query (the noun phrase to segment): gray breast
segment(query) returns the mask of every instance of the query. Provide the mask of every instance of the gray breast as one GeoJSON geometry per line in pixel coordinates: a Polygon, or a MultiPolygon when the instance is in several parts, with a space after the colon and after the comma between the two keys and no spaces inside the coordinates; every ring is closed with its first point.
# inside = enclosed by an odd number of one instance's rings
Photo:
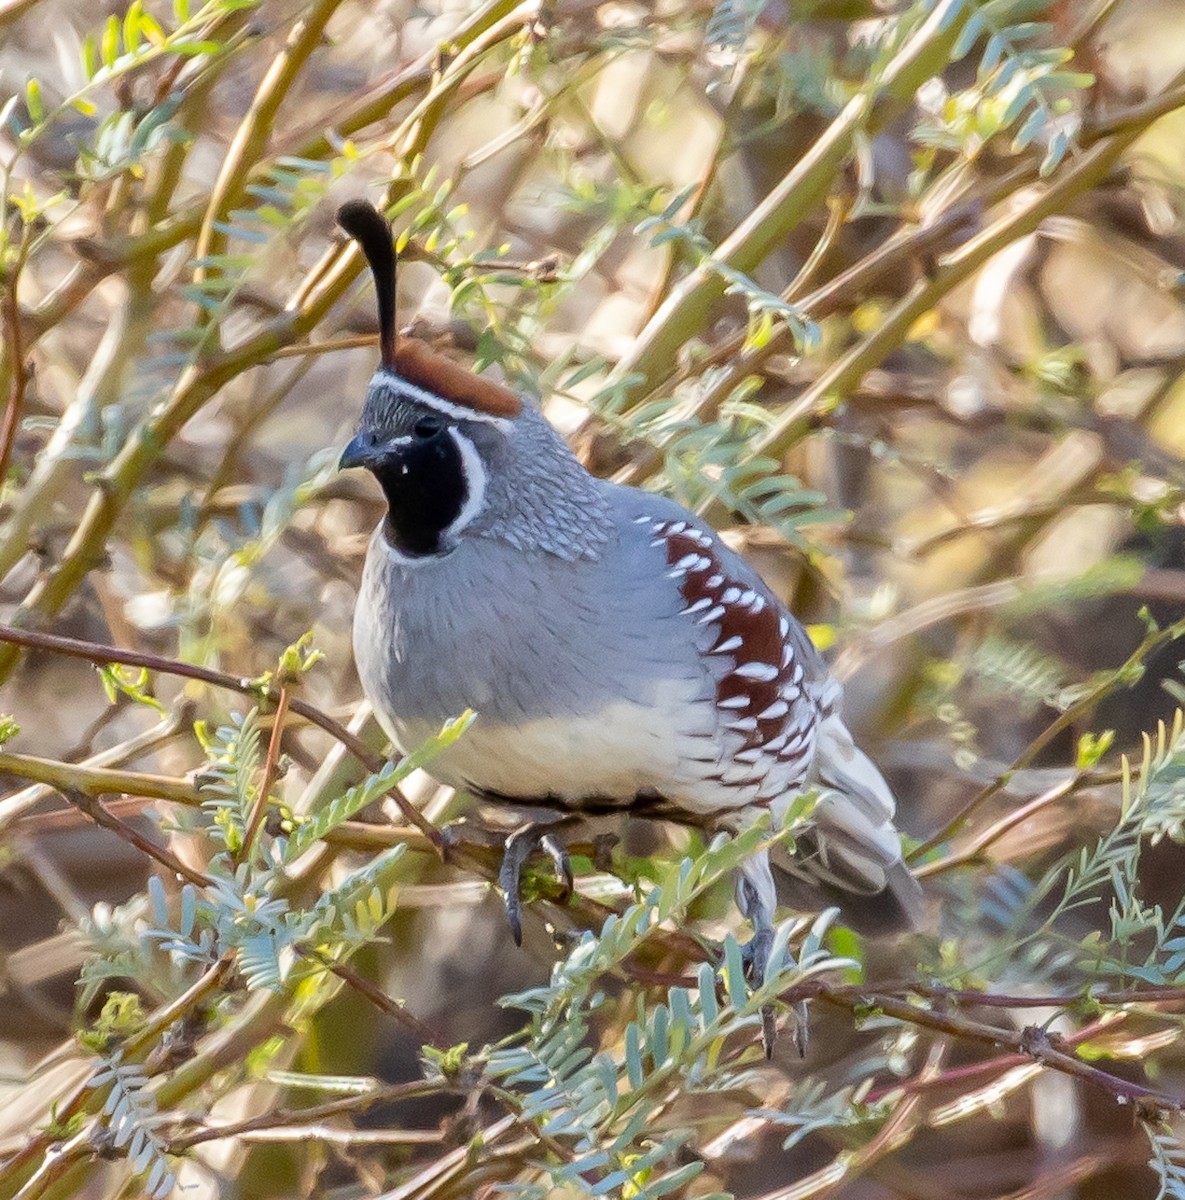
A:
{"type": "Polygon", "coordinates": [[[377,532],[368,555],[355,625],[355,653],[364,686],[375,707],[406,727],[434,727],[468,707],[478,711],[484,725],[514,725],[541,719],[594,716],[613,703],[651,703],[657,681],[680,682],[711,695],[691,626],[679,617],[681,600],[676,589],[656,585],[663,578],[641,529],[626,525],[597,561],[566,561],[544,553],[531,553],[488,538],[465,539],[448,555],[409,562],[392,555],[377,532]]]}

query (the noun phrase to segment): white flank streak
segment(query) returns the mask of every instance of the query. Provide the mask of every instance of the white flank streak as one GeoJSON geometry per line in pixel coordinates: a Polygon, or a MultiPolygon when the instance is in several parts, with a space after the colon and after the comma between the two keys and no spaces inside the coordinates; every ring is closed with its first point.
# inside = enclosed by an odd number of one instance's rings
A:
{"type": "Polygon", "coordinates": [[[725,614],[725,608],[721,605],[717,604],[710,609],[697,623],[702,625],[716,620],[725,614]]]}
{"type": "Polygon", "coordinates": [[[729,729],[739,732],[755,732],[757,728],[757,722],[755,718],[751,717],[746,717],[729,724],[729,729]]]}
{"type": "Polygon", "coordinates": [[[705,583],[705,588],[712,589],[718,588],[724,581],[724,576],[717,574],[708,578],[705,583]]]}
{"type": "Polygon", "coordinates": [[[789,711],[789,704],[783,699],[778,699],[758,715],[758,719],[771,719],[783,716],[789,711]]]}
{"type": "Polygon", "coordinates": [[[738,600],[741,594],[741,589],[734,586],[726,589],[720,599],[726,604],[734,603],[738,600]]]}
{"type": "Polygon", "coordinates": [[[691,615],[700,612],[711,606],[711,600],[707,598],[702,598],[682,610],[682,614],[691,615]]]}
{"type": "MultiPolygon", "coordinates": [[[[739,635],[732,635],[712,649],[709,653],[716,654],[728,653],[738,648],[743,645],[743,638],[739,635]]],[[[710,603],[705,600],[699,603],[710,603]]]]}
{"type": "Polygon", "coordinates": [[[759,662],[749,662],[736,666],[735,675],[756,680],[762,682],[768,682],[774,680],[778,674],[778,669],[771,664],[759,662]]]}
{"type": "Polygon", "coordinates": [[[737,695],[717,701],[719,708],[738,709],[748,707],[750,702],[748,697],[743,695],[737,695]]]}

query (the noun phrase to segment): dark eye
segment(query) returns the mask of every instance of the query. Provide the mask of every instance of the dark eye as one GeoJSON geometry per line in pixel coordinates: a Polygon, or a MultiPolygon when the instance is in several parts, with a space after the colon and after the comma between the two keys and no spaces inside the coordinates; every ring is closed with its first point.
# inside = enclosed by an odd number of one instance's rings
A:
{"type": "Polygon", "coordinates": [[[429,415],[418,418],[413,427],[413,435],[420,440],[429,440],[441,433],[444,428],[444,423],[442,419],[436,416],[429,415]]]}

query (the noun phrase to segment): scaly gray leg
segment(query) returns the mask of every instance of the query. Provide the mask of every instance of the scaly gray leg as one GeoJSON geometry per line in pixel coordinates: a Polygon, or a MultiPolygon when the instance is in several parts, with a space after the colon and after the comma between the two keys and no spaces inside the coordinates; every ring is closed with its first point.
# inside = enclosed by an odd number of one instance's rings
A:
{"type": "MultiPolygon", "coordinates": [[[[750,921],[754,930],[753,937],[744,948],[750,987],[760,988],[764,983],[774,936],[773,923],[776,901],[767,859],[755,858],[742,869],[737,881],[737,900],[739,909],[750,921]]],[[[806,1002],[800,1002],[794,1006],[795,1027],[794,1040],[801,1057],[805,1057],[809,1036],[809,1029],[806,1002]]],[[[776,1037],[775,1009],[766,1005],[761,1011],[763,1047],[767,1058],[771,1058],[776,1037]]]]}
{"type": "Polygon", "coordinates": [[[502,891],[506,911],[516,945],[521,945],[522,937],[520,884],[522,868],[536,849],[542,849],[550,858],[563,885],[563,901],[570,896],[574,888],[574,880],[568,854],[549,830],[553,827],[548,823],[530,822],[517,829],[506,839],[503,857],[499,871],[499,886],[502,891]]]}

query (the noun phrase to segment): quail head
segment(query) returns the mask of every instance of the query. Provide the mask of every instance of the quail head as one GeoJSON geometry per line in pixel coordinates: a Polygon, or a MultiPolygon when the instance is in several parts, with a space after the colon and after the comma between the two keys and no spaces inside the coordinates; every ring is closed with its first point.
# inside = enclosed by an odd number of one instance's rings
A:
{"type": "MultiPolygon", "coordinates": [[[[381,363],[369,386],[359,430],[342,455],[341,467],[365,467],[376,477],[389,509],[369,545],[354,624],[354,650],[363,687],[384,729],[401,752],[412,750],[451,717],[472,708],[479,719],[427,768],[438,781],[489,798],[575,811],[663,811],[702,825],[737,831],[767,809],[776,827],[804,789],[818,792],[810,830],[785,868],[914,920],[921,890],[903,862],[892,793],[875,765],[856,747],[840,713],[841,692],[802,627],[752,569],[684,508],[660,496],[595,478],[583,468],[534,403],[394,333],[394,247],[386,220],[366,203],[344,205],[338,221],[362,246],[374,273],[380,317],[381,363]]],[[[759,969],[769,946],[777,892],[768,854],[759,852],[742,867],[737,902],[754,927],[753,958],[759,969]]],[[[518,937],[516,860],[505,874],[508,908],[518,937]]]]}

